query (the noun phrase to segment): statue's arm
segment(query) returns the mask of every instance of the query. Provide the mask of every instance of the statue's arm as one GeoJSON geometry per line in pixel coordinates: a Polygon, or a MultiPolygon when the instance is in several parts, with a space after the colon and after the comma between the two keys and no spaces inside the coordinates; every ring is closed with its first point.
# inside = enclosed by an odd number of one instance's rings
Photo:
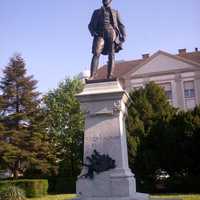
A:
{"type": "Polygon", "coordinates": [[[97,34],[95,30],[96,24],[96,11],[94,11],[89,24],[88,27],[89,30],[92,36],[95,36],[97,34]]]}
{"type": "Polygon", "coordinates": [[[124,24],[122,22],[121,18],[119,14],[119,12],[117,12],[117,15],[118,27],[120,31],[122,38],[121,38],[123,41],[124,42],[126,38],[126,32],[124,24]]]}

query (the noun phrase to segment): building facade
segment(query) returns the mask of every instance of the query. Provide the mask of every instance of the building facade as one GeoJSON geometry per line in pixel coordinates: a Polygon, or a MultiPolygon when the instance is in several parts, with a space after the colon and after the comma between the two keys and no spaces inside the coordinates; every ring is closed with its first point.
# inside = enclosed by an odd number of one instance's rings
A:
{"type": "MultiPolygon", "coordinates": [[[[114,71],[114,76],[122,80],[124,84],[124,88],[128,91],[140,88],[145,86],[148,82],[153,81],[163,87],[168,98],[170,103],[175,107],[186,110],[191,109],[200,104],[200,51],[196,48],[194,52],[187,52],[186,49],[180,49],[178,55],[173,55],[169,53],[160,50],[154,54],[150,56],[149,54],[144,54],[142,58],[137,60],[120,62],[116,64],[114,71]]],[[[106,74],[106,66],[102,66],[98,71],[94,79],[100,79],[105,78],[106,74]]]]}

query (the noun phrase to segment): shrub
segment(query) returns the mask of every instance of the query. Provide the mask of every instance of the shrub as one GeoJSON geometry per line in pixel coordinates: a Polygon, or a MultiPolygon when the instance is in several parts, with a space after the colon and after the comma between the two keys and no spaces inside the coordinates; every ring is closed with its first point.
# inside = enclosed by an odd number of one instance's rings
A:
{"type": "Polygon", "coordinates": [[[190,176],[176,177],[172,177],[167,180],[166,185],[166,186],[168,190],[167,192],[174,193],[174,192],[183,193],[199,193],[200,191],[200,186],[199,188],[200,182],[200,176],[198,175],[194,176],[190,176]]]}
{"type": "Polygon", "coordinates": [[[2,188],[6,188],[10,186],[15,186],[20,188],[24,190],[25,192],[26,197],[39,197],[47,195],[48,185],[48,181],[46,180],[40,180],[42,179],[37,180],[26,179],[22,180],[6,181],[0,181],[0,191],[2,188]]]}
{"type": "Polygon", "coordinates": [[[58,194],[75,193],[76,191],[76,178],[70,177],[49,177],[48,182],[49,180],[49,193],[58,194]]]}
{"type": "Polygon", "coordinates": [[[9,187],[2,189],[2,191],[0,193],[0,200],[23,200],[27,199],[25,197],[24,191],[21,189],[14,186],[9,186],[9,187]]]}

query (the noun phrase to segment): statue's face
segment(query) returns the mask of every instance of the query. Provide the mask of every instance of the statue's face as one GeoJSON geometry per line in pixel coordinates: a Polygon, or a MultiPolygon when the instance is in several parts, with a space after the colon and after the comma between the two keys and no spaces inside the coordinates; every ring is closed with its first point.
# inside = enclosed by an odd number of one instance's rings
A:
{"type": "Polygon", "coordinates": [[[106,7],[107,7],[111,4],[112,0],[102,0],[103,5],[106,7]]]}

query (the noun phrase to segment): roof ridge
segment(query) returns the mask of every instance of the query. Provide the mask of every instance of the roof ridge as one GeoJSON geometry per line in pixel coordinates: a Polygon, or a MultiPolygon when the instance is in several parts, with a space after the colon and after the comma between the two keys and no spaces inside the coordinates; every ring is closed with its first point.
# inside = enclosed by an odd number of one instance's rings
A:
{"type": "MultiPolygon", "coordinates": [[[[137,68],[142,66],[143,65],[147,62],[148,62],[152,59],[159,54],[164,54],[168,56],[175,58],[173,59],[178,59],[182,61],[193,65],[200,66],[200,51],[196,52],[188,52],[184,54],[173,54],[166,52],[162,50],[158,50],[158,51],[151,55],[150,57],[145,59],[143,58],[132,60],[123,60],[122,62],[116,63],[115,62],[115,66],[113,70],[116,77],[121,77],[129,73],[130,71],[137,70],[137,68]]],[[[102,78],[106,76],[106,70],[107,64],[104,64],[98,68],[97,73],[95,76],[95,80],[96,79],[102,78]]]]}

